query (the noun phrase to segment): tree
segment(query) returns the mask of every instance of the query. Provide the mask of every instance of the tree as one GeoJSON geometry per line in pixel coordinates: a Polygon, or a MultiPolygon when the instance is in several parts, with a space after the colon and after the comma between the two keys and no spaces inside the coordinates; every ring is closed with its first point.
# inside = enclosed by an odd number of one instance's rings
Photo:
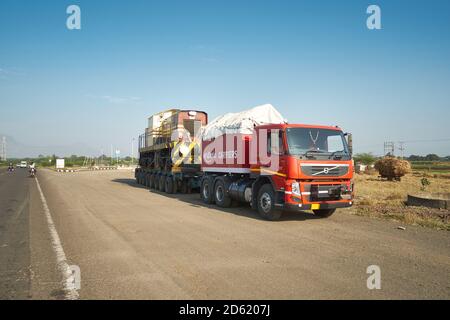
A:
{"type": "Polygon", "coordinates": [[[359,153],[354,156],[354,159],[356,163],[361,163],[365,165],[369,165],[373,164],[376,160],[376,157],[371,153],[359,153]]]}
{"type": "Polygon", "coordinates": [[[424,157],[423,156],[415,155],[410,155],[407,159],[410,161],[423,161],[424,159],[424,157]]]}
{"type": "Polygon", "coordinates": [[[430,161],[439,161],[440,159],[440,157],[438,155],[434,154],[429,154],[425,156],[425,160],[430,161]]]}

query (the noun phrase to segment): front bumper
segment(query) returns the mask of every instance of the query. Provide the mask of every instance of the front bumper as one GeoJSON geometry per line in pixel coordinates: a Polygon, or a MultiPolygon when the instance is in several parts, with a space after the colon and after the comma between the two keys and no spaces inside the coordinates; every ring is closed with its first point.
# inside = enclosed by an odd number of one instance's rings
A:
{"type": "Polygon", "coordinates": [[[283,207],[287,210],[292,211],[315,210],[326,209],[330,209],[347,208],[352,206],[353,202],[351,201],[349,202],[345,202],[325,203],[299,204],[287,203],[285,203],[283,207]]]}

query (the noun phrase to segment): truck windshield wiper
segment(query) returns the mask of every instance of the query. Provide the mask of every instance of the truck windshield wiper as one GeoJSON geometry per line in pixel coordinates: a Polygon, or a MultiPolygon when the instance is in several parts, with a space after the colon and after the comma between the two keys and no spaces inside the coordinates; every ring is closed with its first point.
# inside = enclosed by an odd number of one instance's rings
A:
{"type": "Polygon", "coordinates": [[[307,157],[311,157],[314,156],[309,153],[314,153],[319,154],[328,153],[320,150],[313,149],[309,149],[311,150],[307,150],[305,153],[306,158],[307,157]]]}
{"type": "Polygon", "coordinates": [[[344,154],[345,156],[345,152],[343,150],[339,150],[339,151],[332,152],[329,157],[330,159],[336,157],[338,157],[338,155],[341,159],[344,154]]]}

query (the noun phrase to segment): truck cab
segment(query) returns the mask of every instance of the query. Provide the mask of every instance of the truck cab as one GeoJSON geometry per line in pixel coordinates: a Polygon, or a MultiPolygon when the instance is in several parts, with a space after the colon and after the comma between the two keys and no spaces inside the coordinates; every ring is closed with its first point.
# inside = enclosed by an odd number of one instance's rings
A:
{"type": "MultiPolygon", "coordinates": [[[[277,171],[269,169],[274,165],[265,163],[259,158],[264,152],[258,151],[258,162],[250,167],[255,179],[264,181],[273,187],[275,206],[283,209],[306,210],[313,210],[315,214],[322,216],[329,216],[337,209],[351,206],[353,202],[353,164],[351,152],[351,135],[345,134],[339,127],[295,124],[272,124],[256,127],[255,130],[260,137],[267,133],[267,149],[272,159],[278,159],[277,171]]],[[[257,197],[253,197],[253,206],[257,207],[259,211],[263,210],[269,211],[272,207],[257,197]]],[[[252,191],[258,193],[258,184],[252,191]]],[[[265,198],[270,199],[270,193],[265,198]]]]}

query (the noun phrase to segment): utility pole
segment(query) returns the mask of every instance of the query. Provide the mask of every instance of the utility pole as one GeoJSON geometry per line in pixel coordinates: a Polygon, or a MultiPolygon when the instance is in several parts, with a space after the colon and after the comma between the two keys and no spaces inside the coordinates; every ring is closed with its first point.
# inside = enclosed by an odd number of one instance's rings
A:
{"type": "Polygon", "coordinates": [[[0,156],[0,160],[6,161],[7,160],[6,153],[6,138],[4,135],[2,138],[2,148],[1,152],[2,151],[0,156]]]}
{"type": "Polygon", "coordinates": [[[399,141],[399,145],[401,145],[397,148],[400,150],[401,154],[401,159],[405,158],[404,157],[404,155],[405,145],[404,147],[405,142],[403,141],[399,141]]]}
{"type": "Polygon", "coordinates": [[[387,156],[387,155],[394,156],[395,152],[395,143],[391,141],[387,141],[389,142],[384,142],[384,155],[387,156]]]}
{"type": "Polygon", "coordinates": [[[135,138],[132,138],[131,145],[131,166],[133,166],[134,160],[134,144],[135,138]]]}

